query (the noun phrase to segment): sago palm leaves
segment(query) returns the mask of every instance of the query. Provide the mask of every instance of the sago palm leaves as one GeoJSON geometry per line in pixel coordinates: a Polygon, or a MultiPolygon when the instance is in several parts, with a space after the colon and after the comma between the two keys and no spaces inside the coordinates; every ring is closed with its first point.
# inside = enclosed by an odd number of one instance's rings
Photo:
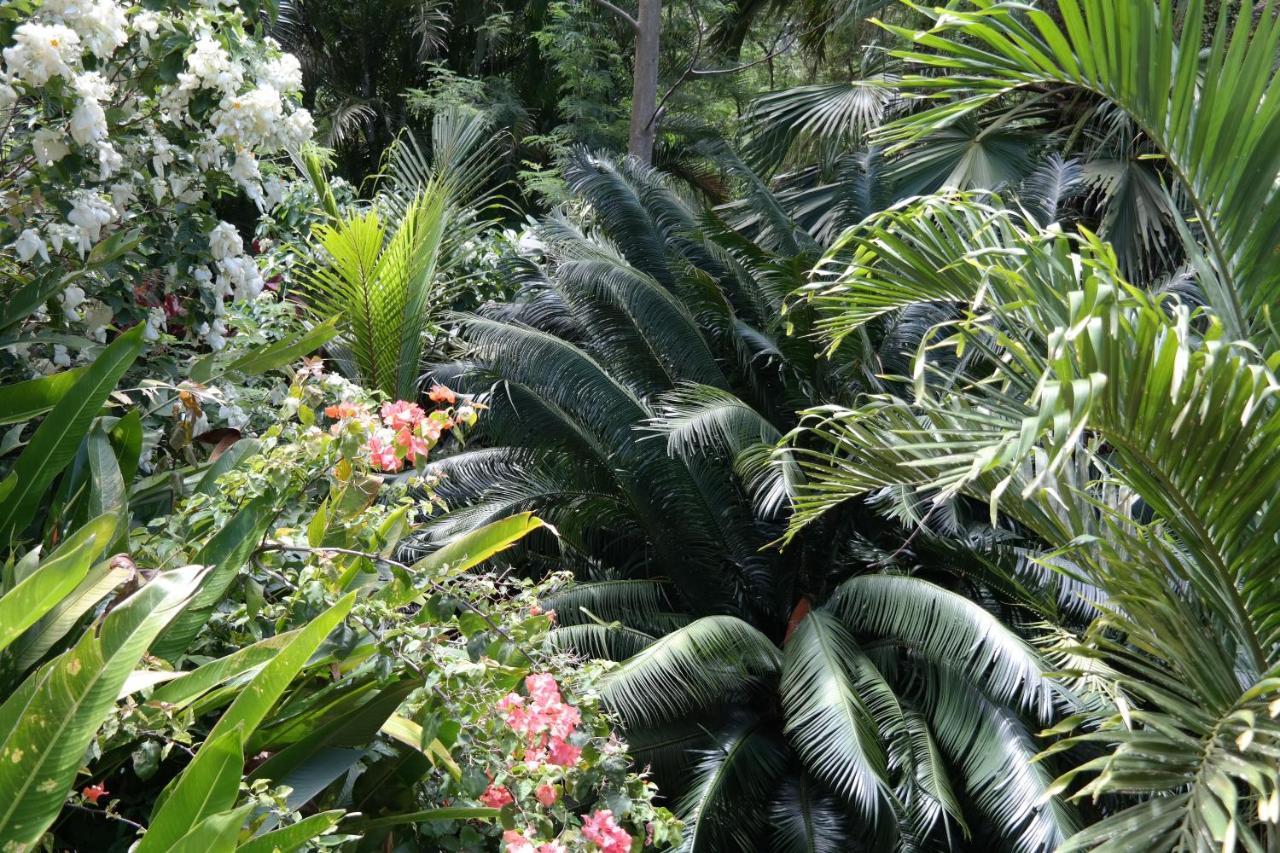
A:
{"type": "Polygon", "coordinates": [[[1216,318],[1198,318],[1169,296],[1151,296],[1125,282],[1106,244],[1041,229],[1017,215],[952,198],[897,210],[850,236],[852,262],[834,284],[815,285],[814,294],[834,334],[850,334],[883,311],[927,301],[962,302],[968,310],[946,330],[946,347],[968,350],[967,370],[944,375],[917,356],[919,380],[907,398],[882,397],[856,409],[815,411],[814,433],[829,441],[827,451],[798,454],[805,473],[795,525],[802,525],[843,499],[892,485],[980,498],[1068,562],[1055,565],[1101,590],[1100,615],[1070,651],[1102,662],[1127,701],[1081,718],[1084,730],[1058,748],[1100,743],[1108,751],[1062,779],[1089,778],[1080,795],[1142,795],[1134,805],[1108,800],[1110,815],[1072,840],[1068,848],[1118,849],[1141,839],[1153,849],[1199,850],[1234,844],[1262,850],[1275,826],[1277,726],[1272,711],[1280,710],[1275,596],[1268,578],[1280,529],[1280,410],[1276,409],[1277,378],[1254,348],[1229,338],[1216,318]],[[968,248],[960,255],[943,250],[948,243],[968,248]]]}

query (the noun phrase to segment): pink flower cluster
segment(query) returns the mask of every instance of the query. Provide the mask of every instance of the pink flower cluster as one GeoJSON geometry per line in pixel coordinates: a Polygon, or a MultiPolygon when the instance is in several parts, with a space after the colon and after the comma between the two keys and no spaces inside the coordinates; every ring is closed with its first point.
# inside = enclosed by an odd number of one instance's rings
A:
{"type": "MultiPolygon", "coordinates": [[[[476,419],[474,408],[469,405],[460,406],[457,410],[438,410],[428,413],[415,403],[400,400],[386,403],[380,409],[380,420],[372,416],[365,406],[345,402],[326,407],[325,414],[336,421],[330,431],[337,436],[347,423],[356,422],[368,435],[365,448],[371,466],[378,471],[394,472],[402,469],[406,461],[412,465],[425,458],[444,433],[459,423],[472,424],[476,419]]],[[[433,386],[430,395],[430,400],[451,405],[457,401],[456,393],[442,386],[433,386]]]]}
{"type": "Polygon", "coordinates": [[[503,840],[507,853],[567,853],[567,848],[558,841],[551,841],[535,846],[535,841],[528,838],[525,834],[515,830],[506,830],[503,835],[503,840]]]}
{"type": "MultiPolygon", "coordinates": [[[[510,728],[524,738],[524,765],[532,771],[548,764],[568,768],[578,764],[582,749],[567,743],[582,720],[577,708],[564,702],[558,684],[552,675],[543,673],[529,675],[525,681],[528,697],[512,692],[498,701],[497,708],[510,728]]],[[[618,825],[611,810],[599,810],[584,818],[582,836],[602,853],[629,853],[633,838],[618,825]]],[[[536,831],[531,828],[526,832],[508,830],[503,833],[504,848],[509,853],[567,853],[566,845],[556,840],[538,843],[536,831]]],[[[514,797],[504,785],[490,784],[478,800],[490,808],[501,808],[514,802],[514,797]]],[[[535,798],[546,809],[558,802],[559,792],[555,786],[544,782],[535,789],[535,798]]]]}
{"type": "Polygon", "coordinates": [[[603,853],[626,853],[631,850],[632,840],[630,835],[618,825],[614,818],[611,810],[606,809],[597,811],[585,820],[582,829],[583,836],[598,846],[603,853]]]}
{"type": "Polygon", "coordinates": [[[525,737],[524,764],[532,770],[545,763],[565,767],[572,767],[578,763],[582,749],[567,743],[581,721],[579,709],[563,702],[558,685],[554,677],[548,674],[534,674],[527,677],[525,683],[529,695],[528,699],[515,693],[510,693],[498,702],[497,709],[504,714],[506,722],[512,730],[525,737]]]}

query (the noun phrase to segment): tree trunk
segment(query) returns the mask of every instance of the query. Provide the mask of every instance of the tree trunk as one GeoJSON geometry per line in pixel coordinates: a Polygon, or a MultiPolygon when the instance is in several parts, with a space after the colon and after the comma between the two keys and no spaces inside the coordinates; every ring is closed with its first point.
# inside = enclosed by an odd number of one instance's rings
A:
{"type": "Polygon", "coordinates": [[[651,164],[657,126],[656,105],[657,94],[662,0],[639,0],[635,44],[633,88],[628,152],[644,164],[651,164]]]}

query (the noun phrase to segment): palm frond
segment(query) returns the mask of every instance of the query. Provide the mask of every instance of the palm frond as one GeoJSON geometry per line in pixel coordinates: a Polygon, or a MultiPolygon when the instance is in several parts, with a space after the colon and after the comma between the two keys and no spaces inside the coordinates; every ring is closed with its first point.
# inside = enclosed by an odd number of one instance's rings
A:
{"type": "Polygon", "coordinates": [[[1280,256],[1273,249],[1280,240],[1280,149],[1273,143],[1280,126],[1280,100],[1263,95],[1274,90],[1278,71],[1274,59],[1280,46],[1280,21],[1274,14],[1235,14],[1232,6],[1219,7],[1216,20],[1207,20],[1205,3],[1139,0],[1059,0],[1056,19],[1047,12],[1018,3],[978,3],[973,9],[919,10],[935,22],[931,30],[919,31],[890,27],[919,47],[895,54],[927,69],[944,69],[943,75],[907,79],[906,85],[957,96],[955,100],[906,117],[886,129],[886,137],[903,146],[926,138],[940,125],[951,124],[977,112],[1018,86],[1068,86],[1094,93],[1126,112],[1168,161],[1194,209],[1204,248],[1190,229],[1183,229],[1188,249],[1204,268],[1209,299],[1231,336],[1270,335],[1260,312],[1280,299],[1280,256]],[[1214,154],[1229,149],[1231,158],[1214,154]]]}
{"type": "Polygon", "coordinates": [[[902,735],[904,723],[895,696],[840,622],[820,610],[806,616],[786,643],[780,696],[787,716],[785,732],[808,770],[853,806],[864,819],[872,825],[891,794],[885,745],[881,741],[876,717],[884,718],[891,734],[902,735]]]}
{"type": "Polygon", "coordinates": [[[749,692],[763,681],[777,677],[781,657],[775,646],[760,632],[742,620],[727,616],[711,616],[699,619],[685,627],[666,635],[604,677],[599,690],[604,701],[628,723],[663,721],[692,710],[716,707],[733,695],[749,692]]]}
{"type": "Polygon", "coordinates": [[[1037,652],[993,615],[965,597],[917,577],[871,574],[853,578],[840,585],[825,608],[856,632],[903,643],[930,660],[951,666],[971,678],[996,700],[1019,705],[1048,724],[1055,717],[1055,701],[1061,695],[1046,675],[1046,668],[1037,652]]]}

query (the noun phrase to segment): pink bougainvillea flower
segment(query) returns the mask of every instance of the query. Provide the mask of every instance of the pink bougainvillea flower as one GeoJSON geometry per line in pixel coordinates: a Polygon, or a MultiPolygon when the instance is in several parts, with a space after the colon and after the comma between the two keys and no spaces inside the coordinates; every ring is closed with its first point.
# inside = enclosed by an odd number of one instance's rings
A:
{"type": "Polygon", "coordinates": [[[544,783],[536,789],[535,796],[539,803],[544,807],[550,808],[558,799],[559,794],[556,788],[549,784],[544,783]]]}
{"type": "Polygon", "coordinates": [[[538,847],[536,853],[568,853],[568,849],[560,841],[552,841],[543,844],[538,847]]]}
{"type": "Polygon", "coordinates": [[[559,738],[552,738],[550,744],[548,762],[561,767],[571,767],[577,765],[582,752],[582,748],[574,746],[559,738]]]}
{"type": "Polygon", "coordinates": [[[382,419],[388,428],[398,431],[404,429],[411,430],[419,424],[425,416],[425,412],[415,404],[400,400],[382,405],[381,412],[382,419]]]}
{"type": "Polygon", "coordinates": [[[386,472],[399,471],[403,463],[397,454],[393,444],[380,440],[377,436],[370,438],[367,448],[371,465],[376,469],[386,472]]]}
{"type": "Polygon", "coordinates": [[[419,426],[418,432],[425,438],[431,441],[438,441],[442,434],[442,430],[440,422],[433,418],[426,418],[419,426]]]}
{"type": "Polygon", "coordinates": [[[326,407],[324,411],[326,416],[335,419],[345,419],[363,416],[366,412],[365,407],[347,402],[342,402],[337,404],[326,407]]]}
{"type": "Polygon", "coordinates": [[[102,782],[85,787],[82,791],[84,799],[94,805],[98,805],[100,798],[110,795],[108,790],[102,782]]]}
{"type": "Polygon", "coordinates": [[[491,783],[481,795],[478,800],[489,808],[500,808],[515,801],[510,791],[504,786],[491,783]]]}
{"type": "Polygon", "coordinates": [[[452,405],[456,402],[457,396],[455,392],[447,387],[439,384],[434,384],[429,391],[428,397],[432,402],[441,403],[452,405]]]}
{"type": "Polygon", "coordinates": [[[583,836],[596,845],[605,853],[623,853],[630,850],[632,841],[631,836],[616,823],[612,811],[607,809],[597,811],[584,820],[582,831],[583,836]]]}
{"type": "Polygon", "coordinates": [[[535,604],[529,608],[529,614],[532,616],[537,616],[542,615],[543,611],[539,605],[535,604]]]}
{"type": "Polygon", "coordinates": [[[521,832],[514,830],[506,830],[502,837],[507,853],[536,853],[533,842],[521,832]]]}
{"type": "Polygon", "coordinates": [[[419,456],[425,459],[430,451],[431,445],[428,441],[415,435],[407,428],[402,428],[397,436],[397,442],[404,451],[410,463],[414,464],[419,456]]]}

